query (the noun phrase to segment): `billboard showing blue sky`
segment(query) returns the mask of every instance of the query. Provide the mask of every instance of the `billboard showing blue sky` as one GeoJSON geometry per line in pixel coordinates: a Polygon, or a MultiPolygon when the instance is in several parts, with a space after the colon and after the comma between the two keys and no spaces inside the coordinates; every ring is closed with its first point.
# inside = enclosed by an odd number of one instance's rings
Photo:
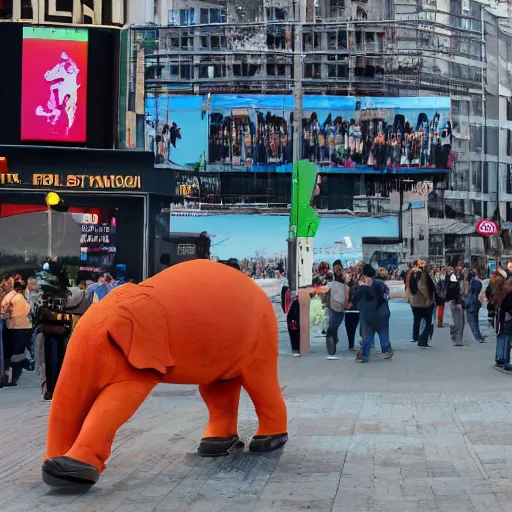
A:
{"type": "MultiPolygon", "coordinates": [[[[200,216],[171,215],[170,232],[192,232],[197,233],[205,231],[212,237],[212,255],[221,259],[235,258],[240,259],[262,258],[271,259],[282,259],[286,254],[289,219],[288,215],[261,215],[230,214],[222,215],[210,211],[206,215],[204,210],[200,216]]],[[[315,254],[315,261],[332,261],[341,258],[346,265],[362,260],[362,237],[369,236],[398,237],[398,217],[390,216],[383,217],[356,218],[338,217],[323,217],[314,240],[315,254]]]]}
{"type": "Polygon", "coordinates": [[[294,150],[300,151],[300,156],[317,164],[325,172],[383,172],[406,168],[414,172],[420,169],[445,170],[453,166],[455,156],[452,151],[452,130],[450,120],[450,99],[441,97],[363,98],[327,96],[304,96],[301,142],[301,148],[293,148],[294,97],[287,95],[212,95],[209,99],[204,96],[176,96],[165,94],[149,95],[146,101],[146,149],[154,152],[156,164],[211,171],[291,171],[294,150]]]}
{"type": "Polygon", "coordinates": [[[200,96],[180,96],[147,94],[146,103],[145,130],[146,150],[155,153],[155,164],[178,168],[193,169],[200,168],[206,157],[206,149],[208,137],[208,122],[205,109],[203,108],[204,98],[200,96]]]}

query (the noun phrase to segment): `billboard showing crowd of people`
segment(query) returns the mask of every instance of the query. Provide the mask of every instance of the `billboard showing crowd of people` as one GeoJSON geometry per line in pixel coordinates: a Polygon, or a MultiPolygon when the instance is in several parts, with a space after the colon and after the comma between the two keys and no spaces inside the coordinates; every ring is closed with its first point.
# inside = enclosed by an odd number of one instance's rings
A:
{"type": "Polygon", "coordinates": [[[276,95],[237,95],[181,96],[168,94],[150,93],[146,100],[145,126],[146,150],[153,151],[157,165],[196,170],[250,170],[290,172],[294,151],[298,150],[301,157],[328,169],[367,168],[381,171],[400,167],[448,169],[452,167],[456,157],[452,150],[452,128],[450,118],[450,99],[442,97],[367,98],[325,96],[303,96],[304,115],[302,120],[301,148],[293,148],[294,112],[294,96],[276,95]]]}

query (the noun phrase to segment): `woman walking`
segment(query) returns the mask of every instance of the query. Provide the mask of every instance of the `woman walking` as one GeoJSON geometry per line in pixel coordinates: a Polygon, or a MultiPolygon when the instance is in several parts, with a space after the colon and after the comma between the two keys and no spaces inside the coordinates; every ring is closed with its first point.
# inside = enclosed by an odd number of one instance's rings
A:
{"type": "Polygon", "coordinates": [[[478,279],[478,275],[476,271],[469,271],[467,277],[468,284],[467,288],[467,292],[464,298],[464,304],[466,311],[466,315],[468,323],[474,338],[479,343],[485,343],[484,338],[481,333],[479,325],[479,312],[482,305],[479,299],[479,296],[482,291],[483,286],[482,282],[478,279]]]}
{"type": "Polygon", "coordinates": [[[353,278],[352,274],[347,272],[345,275],[345,281],[347,285],[349,293],[349,296],[347,308],[345,316],[345,325],[349,346],[349,351],[355,351],[355,340],[358,324],[359,326],[360,315],[356,299],[358,293],[359,285],[356,279],[353,278]]]}
{"type": "Polygon", "coordinates": [[[334,280],[327,284],[328,291],[325,297],[325,301],[329,309],[329,327],[326,334],[326,343],[329,360],[336,360],[340,358],[336,356],[336,348],[338,341],[338,331],[340,326],[343,321],[349,298],[349,289],[344,280],[342,264],[340,260],[336,260],[333,265],[334,276],[334,280]]]}
{"type": "Polygon", "coordinates": [[[16,386],[23,369],[30,370],[30,363],[25,353],[26,349],[30,349],[32,337],[32,323],[30,319],[30,306],[24,296],[24,289],[21,282],[17,281],[14,284],[13,290],[4,297],[1,304],[1,310],[6,319],[6,338],[4,346],[6,365],[9,360],[12,371],[12,380],[6,386],[16,386]]]}

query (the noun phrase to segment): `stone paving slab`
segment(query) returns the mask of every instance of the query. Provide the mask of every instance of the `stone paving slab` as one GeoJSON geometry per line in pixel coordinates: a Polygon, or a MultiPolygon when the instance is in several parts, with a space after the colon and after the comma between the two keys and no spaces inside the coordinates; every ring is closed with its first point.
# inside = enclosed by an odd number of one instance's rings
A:
{"type": "MultiPolygon", "coordinates": [[[[85,512],[137,512],[170,511],[217,512],[268,511],[457,512],[512,511],[512,377],[492,370],[495,341],[479,346],[467,336],[469,347],[455,348],[447,341],[448,329],[437,329],[432,349],[420,349],[408,341],[412,318],[406,304],[394,304],[391,329],[395,356],[392,361],[381,360],[376,351],[370,364],[356,365],[341,336],[341,361],[326,361],[323,338],[315,338],[311,357],[290,358],[287,336],[281,339],[280,373],[289,412],[290,441],[282,451],[266,455],[243,453],[220,459],[203,459],[194,454],[208,415],[195,386],[159,386],[134,417],[118,433],[107,469],[96,486],[84,495],[69,495],[52,490],[40,482],[40,470],[49,404],[41,401],[32,374],[24,374],[20,388],[0,390],[0,510],[8,512],[48,511],[85,512]]],[[[240,435],[247,440],[258,426],[251,400],[243,393],[240,408],[240,435]]]]}

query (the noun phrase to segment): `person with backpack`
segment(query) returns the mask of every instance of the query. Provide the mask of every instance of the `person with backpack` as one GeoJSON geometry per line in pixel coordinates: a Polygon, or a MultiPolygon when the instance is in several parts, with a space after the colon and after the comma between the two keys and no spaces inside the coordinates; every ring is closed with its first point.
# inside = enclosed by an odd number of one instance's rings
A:
{"type": "Polygon", "coordinates": [[[448,267],[444,272],[441,270],[436,286],[436,322],[438,328],[444,328],[444,313],[446,302],[446,283],[447,285],[446,276],[448,271],[448,267]]]}
{"type": "Polygon", "coordinates": [[[359,306],[361,323],[364,324],[365,336],[363,340],[361,351],[355,361],[359,363],[366,363],[370,361],[370,356],[371,346],[375,333],[378,333],[380,341],[382,353],[385,354],[385,359],[391,359],[393,355],[389,339],[389,323],[390,313],[388,301],[389,301],[389,291],[383,280],[375,280],[375,271],[372,266],[367,264],[363,266],[363,270],[357,297],[356,299],[359,306]]]}
{"type": "Polygon", "coordinates": [[[432,330],[433,310],[435,306],[435,284],[427,269],[427,264],[425,260],[419,259],[411,270],[408,279],[407,294],[413,314],[413,341],[416,341],[419,347],[430,348],[429,339],[432,335],[432,330]],[[425,327],[420,333],[420,327],[423,319],[425,322],[425,327]]]}
{"type": "Polygon", "coordinates": [[[489,300],[488,307],[489,320],[492,324],[497,335],[497,339],[494,368],[505,373],[512,372],[512,367],[510,364],[510,357],[512,333],[512,281],[508,276],[507,271],[500,267],[492,276],[486,294],[489,300]]]}
{"type": "Polygon", "coordinates": [[[451,272],[447,275],[446,298],[446,302],[450,304],[450,309],[452,317],[452,323],[450,327],[450,333],[453,344],[458,347],[463,346],[463,335],[465,323],[464,313],[463,294],[461,283],[456,273],[457,272],[451,272]]]}

